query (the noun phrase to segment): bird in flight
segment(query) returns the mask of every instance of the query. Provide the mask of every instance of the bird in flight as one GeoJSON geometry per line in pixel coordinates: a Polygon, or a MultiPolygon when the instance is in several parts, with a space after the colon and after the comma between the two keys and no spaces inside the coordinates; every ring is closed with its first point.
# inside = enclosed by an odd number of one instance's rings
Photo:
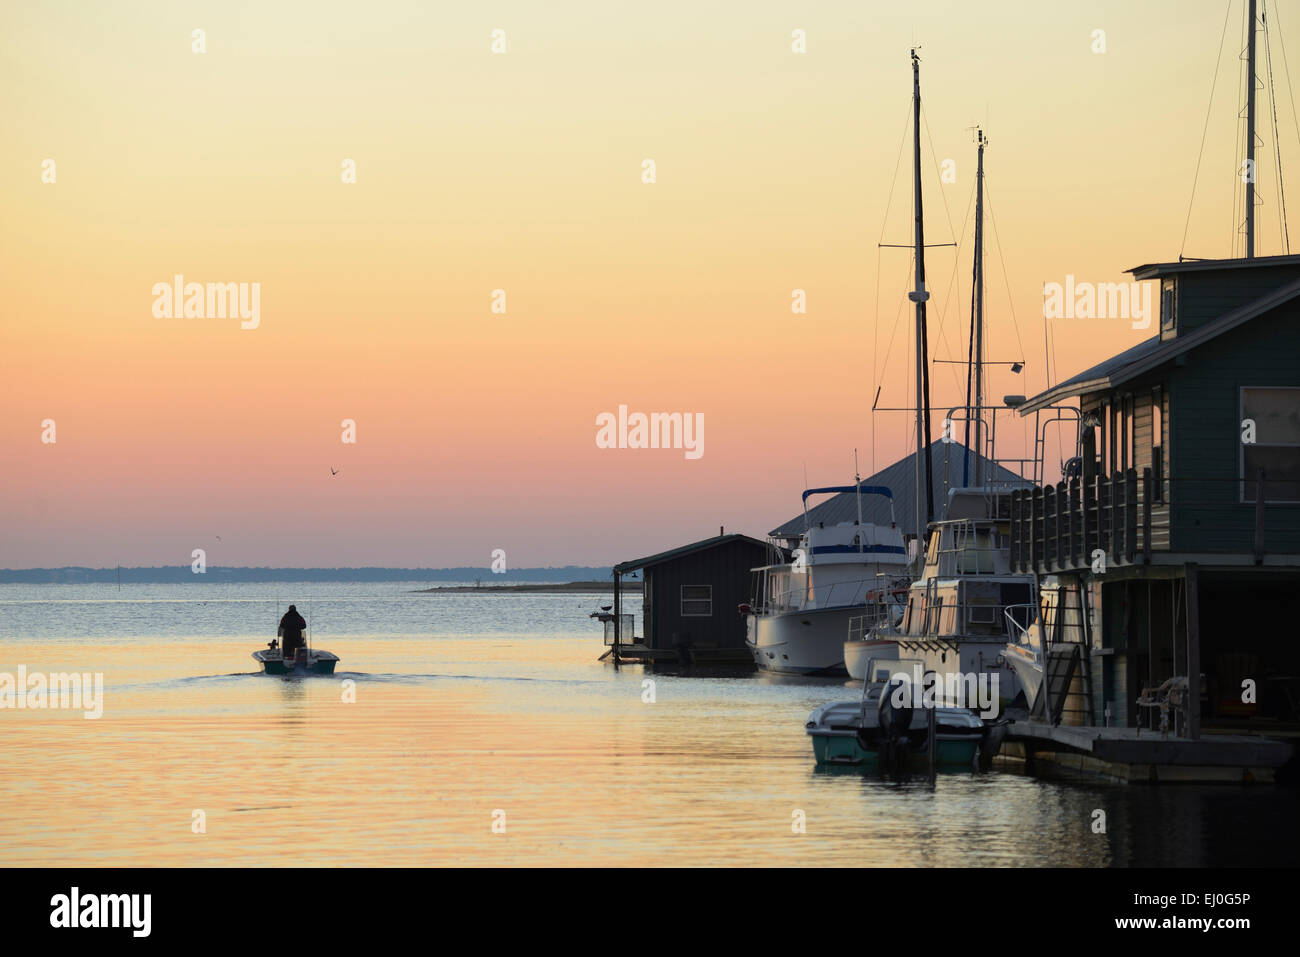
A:
{"type": "Polygon", "coordinates": [[[330,470],[331,475],[335,475],[338,474],[338,470],[334,469],[335,468],[331,467],[330,470]]]}

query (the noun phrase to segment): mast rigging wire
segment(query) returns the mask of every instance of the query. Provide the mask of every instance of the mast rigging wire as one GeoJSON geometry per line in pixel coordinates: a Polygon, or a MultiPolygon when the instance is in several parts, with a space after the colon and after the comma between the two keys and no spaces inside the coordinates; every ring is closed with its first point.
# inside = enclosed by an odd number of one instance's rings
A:
{"type": "Polygon", "coordinates": [[[1281,153],[1276,97],[1271,56],[1271,44],[1266,2],[1263,2],[1261,17],[1264,29],[1265,45],[1265,55],[1271,111],[1272,115],[1276,174],[1280,210],[1279,233],[1281,248],[1289,255],[1290,250],[1281,153]]]}
{"type": "Polygon", "coordinates": [[[1214,94],[1220,69],[1223,46],[1226,39],[1226,32],[1230,17],[1233,0],[1229,0],[1225,14],[1225,18],[1216,60],[1215,69],[1200,147],[1198,154],[1183,237],[1179,255],[1180,261],[1185,253],[1188,233],[1199,175],[1212,109],[1214,94]]]}

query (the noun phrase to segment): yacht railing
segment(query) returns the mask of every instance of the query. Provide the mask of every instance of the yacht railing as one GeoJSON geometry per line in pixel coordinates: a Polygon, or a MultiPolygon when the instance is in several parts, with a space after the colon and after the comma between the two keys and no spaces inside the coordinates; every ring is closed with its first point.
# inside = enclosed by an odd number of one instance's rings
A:
{"type": "Polygon", "coordinates": [[[1040,609],[1033,603],[1019,604],[1004,606],[1004,616],[1007,628],[1007,635],[1010,642],[1017,644],[1028,644],[1027,640],[1031,627],[1040,615],[1040,609]]]}
{"type": "Polygon", "coordinates": [[[1019,603],[1005,604],[975,600],[947,601],[953,596],[937,594],[936,582],[932,580],[922,604],[917,604],[914,596],[912,610],[913,620],[909,621],[906,615],[898,627],[890,629],[890,638],[908,638],[916,640],[935,640],[949,638],[1006,641],[1012,637],[1006,623],[1007,613],[1013,609],[1026,608],[1026,627],[1036,619],[1035,606],[1019,603]]]}
{"type": "Polygon", "coordinates": [[[870,610],[863,614],[851,617],[848,626],[848,641],[861,641],[869,639],[880,625],[893,625],[891,613],[892,603],[883,602],[877,605],[867,606],[870,610]]]}
{"type": "Polygon", "coordinates": [[[1008,570],[1009,542],[1001,536],[992,520],[966,519],[944,522],[940,530],[940,545],[936,554],[938,573],[945,577],[959,575],[1004,573],[1008,570]]]}
{"type": "Polygon", "coordinates": [[[869,600],[894,588],[896,583],[888,577],[882,576],[876,578],[837,582],[827,585],[809,587],[807,581],[773,596],[767,596],[757,604],[758,612],[769,614],[795,610],[848,607],[868,604],[869,600]]]}

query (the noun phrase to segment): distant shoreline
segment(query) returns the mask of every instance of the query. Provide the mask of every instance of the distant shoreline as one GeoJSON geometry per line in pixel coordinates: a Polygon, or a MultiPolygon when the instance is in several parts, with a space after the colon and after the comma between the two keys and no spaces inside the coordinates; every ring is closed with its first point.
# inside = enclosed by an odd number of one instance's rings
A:
{"type": "MultiPolygon", "coordinates": [[[[613,581],[582,581],[563,583],[488,583],[476,585],[449,585],[413,590],[413,594],[444,593],[534,593],[613,592],[613,581]]],[[[622,593],[642,592],[642,581],[625,582],[620,583],[622,593]]]]}
{"type": "MultiPolygon", "coordinates": [[[[499,580],[502,576],[493,574],[490,567],[415,568],[363,566],[326,568],[314,567],[225,566],[208,564],[204,573],[195,573],[190,566],[117,567],[98,568],[71,566],[52,568],[0,569],[0,584],[187,584],[371,582],[453,583],[458,584],[480,580],[499,580]]],[[[505,577],[516,582],[567,584],[574,582],[612,580],[612,570],[609,566],[568,566],[512,568],[505,577]]]]}

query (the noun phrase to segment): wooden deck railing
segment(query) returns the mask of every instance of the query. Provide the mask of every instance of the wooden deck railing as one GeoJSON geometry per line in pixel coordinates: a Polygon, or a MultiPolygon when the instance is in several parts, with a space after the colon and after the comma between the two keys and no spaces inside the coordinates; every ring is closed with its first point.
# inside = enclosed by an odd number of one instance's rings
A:
{"type": "Polygon", "coordinates": [[[1148,560],[1151,552],[1153,487],[1150,468],[1142,470],[1143,495],[1139,495],[1137,470],[1129,469],[1105,477],[1097,473],[1088,483],[1077,477],[1055,484],[1011,493],[1011,566],[1021,572],[1062,570],[1092,567],[1098,549],[1111,563],[1134,563],[1139,553],[1148,560]]]}
{"type": "Polygon", "coordinates": [[[1098,550],[1109,564],[1150,563],[1153,551],[1166,551],[1173,547],[1171,526],[1174,514],[1196,514],[1194,525],[1199,540],[1192,551],[1250,553],[1256,564],[1262,563],[1265,553],[1266,513],[1275,516],[1270,542],[1284,551],[1295,550],[1294,521],[1287,526],[1281,512],[1294,506],[1267,502],[1263,470],[1256,474],[1253,529],[1231,519],[1230,510],[1252,504],[1215,491],[1215,487],[1240,489],[1241,479],[1228,477],[1165,479],[1163,484],[1172,491],[1157,501],[1157,487],[1149,467],[1139,475],[1133,468],[1106,476],[1098,474],[1086,482],[1076,477],[1056,484],[1014,491],[1011,496],[1010,558],[1013,571],[1044,573],[1093,568],[1098,550]],[[1205,524],[1197,513],[1212,509],[1225,514],[1223,522],[1205,524]]]}

